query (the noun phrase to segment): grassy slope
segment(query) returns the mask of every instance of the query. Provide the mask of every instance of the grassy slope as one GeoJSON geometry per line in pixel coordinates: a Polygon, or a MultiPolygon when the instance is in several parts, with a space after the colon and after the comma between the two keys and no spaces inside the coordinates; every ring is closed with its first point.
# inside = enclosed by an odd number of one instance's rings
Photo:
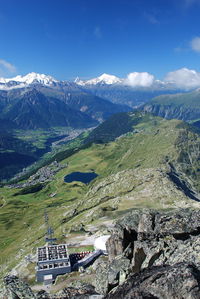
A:
{"type": "Polygon", "coordinates": [[[188,93],[183,93],[171,95],[170,94],[166,95],[162,95],[154,98],[149,103],[145,104],[143,108],[144,110],[166,118],[169,119],[175,118],[178,119],[191,122],[198,121],[200,118],[200,94],[199,90],[188,93]]]}
{"type": "MultiPolygon", "coordinates": [[[[163,167],[167,156],[170,161],[174,161],[178,159],[177,146],[176,144],[178,139],[180,147],[180,134],[188,130],[180,122],[175,120],[167,121],[162,119],[149,116],[143,116],[138,124],[134,127],[138,133],[130,133],[125,136],[107,144],[94,144],[90,147],[86,148],[63,160],[62,163],[68,163],[68,167],[64,168],[55,175],[55,180],[50,183],[42,190],[34,194],[29,194],[12,197],[17,190],[4,187],[1,191],[0,203],[4,205],[0,209],[0,243],[2,271],[2,275],[20,261],[20,258],[31,252],[35,252],[36,247],[44,243],[43,236],[44,238],[45,229],[43,216],[44,208],[48,208],[49,217],[57,235],[62,241],[62,234],[67,232],[72,228],[78,230],[75,226],[82,223],[86,225],[92,224],[93,226],[102,225],[105,221],[117,217],[123,213],[128,209],[138,207],[153,207],[162,208],[163,204],[156,198],[151,198],[150,203],[146,197],[133,201],[129,201],[124,199],[128,193],[126,188],[119,191],[119,186],[110,191],[108,198],[104,198],[98,185],[107,181],[112,180],[112,176],[123,170],[134,169],[139,176],[134,188],[136,188],[143,183],[143,174],[147,176],[146,169],[155,169],[163,167]],[[64,176],[74,171],[88,171],[93,170],[100,176],[88,185],[85,185],[79,182],[75,182],[68,184],[63,181],[64,176]],[[120,195],[120,204],[114,199],[120,195]],[[49,194],[56,193],[55,197],[51,198],[49,194]],[[116,205],[114,212],[111,208],[116,205]],[[97,191],[92,192],[96,187],[97,191]]],[[[199,138],[196,134],[196,144],[200,144],[199,138]]],[[[171,198],[170,205],[178,198],[171,198]]]]}
{"type": "Polygon", "coordinates": [[[164,105],[173,105],[175,106],[184,105],[187,107],[199,107],[199,100],[200,96],[198,91],[194,92],[183,94],[185,93],[180,94],[168,95],[162,95],[155,98],[150,102],[152,103],[158,103],[164,105]]]}

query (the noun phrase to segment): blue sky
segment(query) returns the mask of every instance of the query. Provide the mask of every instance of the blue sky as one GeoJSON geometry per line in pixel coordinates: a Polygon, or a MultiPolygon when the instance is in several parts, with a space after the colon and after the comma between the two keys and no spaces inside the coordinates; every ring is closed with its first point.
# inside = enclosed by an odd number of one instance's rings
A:
{"type": "Polygon", "coordinates": [[[64,0],[25,0],[0,0],[0,76],[9,77],[30,72],[35,72],[49,74],[58,79],[66,79],[73,80],[77,75],[83,79],[94,77],[106,72],[123,78],[130,72],[150,72],[157,78],[161,79],[169,72],[184,67],[200,71],[200,0],[64,0]]]}

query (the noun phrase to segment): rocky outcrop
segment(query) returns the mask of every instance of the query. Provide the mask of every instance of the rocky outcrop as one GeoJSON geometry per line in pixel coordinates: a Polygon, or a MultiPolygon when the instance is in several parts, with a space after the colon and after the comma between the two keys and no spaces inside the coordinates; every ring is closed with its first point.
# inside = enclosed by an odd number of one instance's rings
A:
{"type": "Polygon", "coordinates": [[[14,276],[7,276],[4,278],[4,282],[7,292],[7,298],[10,299],[34,299],[38,298],[36,296],[31,289],[25,282],[21,281],[18,277],[14,276]]]}
{"type": "Polygon", "coordinates": [[[187,299],[191,298],[195,299],[200,298],[200,272],[198,268],[193,264],[181,263],[174,266],[165,266],[153,267],[153,268],[144,270],[139,273],[130,276],[124,284],[120,286],[114,291],[109,294],[103,298],[110,299],[134,298],[141,299],[145,299],[149,298],[156,299],[171,299],[178,298],[187,299]]]}
{"type": "Polygon", "coordinates": [[[126,282],[116,289],[116,285],[120,285],[119,280],[112,284],[107,280],[109,296],[105,298],[200,298],[199,292],[200,282],[200,262],[199,258],[200,240],[200,210],[183,209],[173,211],[161,212],[150,210],[136,210],[132,212],[117,223],[110,238],[107,242],[107,248],[109,256],[109,262],[104,268],[108,270],[106,274],[104,270],[104,277],[109,277],[109,270],[112,264],[115,263],[120,254],[130,261],[130,265],[124,274],[124,280],[127,279],[126,282]],[[112,291],[113,287],[115,291],[112,291]]]}
{"type": "Polygon", "coordinates": [[[102,294],[105,294],[118,285],[122,283],[127,276],[130,264],[130,260],[125,257],[121,256],[117,256],[111,263],[101,262],[103,261],[100,262],[96,270],[96,282],[95,280],[96,287],[96,291],[102,294]]]}
{"type": "Polygon", "coordinates": [[[169,176],[171,169],[167,164],[161,168],[144,168],[128,169],[112,174],[105,178],[103,178],[91,187],[82,200],[80,200],[78,209],[82,211],[84,210],[88,210],[95,207],[100,204],[107,202],[110,200],[115,200],[117,207],[122,203],[128,207],[132,208],[136,202],[146,202],[149,206],[152,202],[152,206],[158,205],[163,208],[178,207],[182,206],[183,202],[186,206],[194,205],[194,201],[190,202],[188,199],[188,194],[175,182],[169,176]]]}
{"type": "MultiPolygon", "coordinates": [[[[71,299],[75,299],[79,298],[80,299],[102,299],[103,297],[103,295],[101,295],[96,292],[95,291],[93,286],[92,285],[88,285],[84,284],[86,285],[81,285],[78,287],[70,287],[66,288],[58,294],[56,298],[71,299]]],[[[54,298],[52,297],[51,297],[52,299],[54,298]]]]}
{"type": "MultiPolygon", "coordinates": [[[[199,107],[190,105],[189,106],[184,104],[184,102],[180,104],[176,105],[175,101],[177,99],[173,99],[170,104],[161,103],[161,101],[149,103],[143,106],[142,109],[143,111],[154,114],[154,115],[162,117],[168,119],[178,119],[186,121],[197,119],[199,118],[200,112],[200,111],[199,107]]],[[[173,96],[167,96],[163,96],[156,98],[158,99],[162,99],[162,100],[167,97],[174,97],[173,96]]]]}
{"type": "Polygon", "coordinates": [[[7,276],[4,278],[4,282],[6,290],[5,299],[73,299],[77,298],[82,299],[102,299],[104,295],[101,295],[95,291],[94,286],[88,284],[78,283],[78,281],[76,286],[70,286],[65,288],[61,291],[56,294],[49,294],[48,292],[44,291],[40,291],[36,293],[34,293],[28,285],[23,281],[16,276],[7,276]]]}

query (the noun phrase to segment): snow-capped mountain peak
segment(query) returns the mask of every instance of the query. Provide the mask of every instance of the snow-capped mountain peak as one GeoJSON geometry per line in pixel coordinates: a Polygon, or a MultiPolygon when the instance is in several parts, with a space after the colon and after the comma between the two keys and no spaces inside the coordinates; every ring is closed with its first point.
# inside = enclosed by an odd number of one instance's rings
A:
{"type": "Polygon", "coordinates": [[[22,88],[28,85],[36,83],[46,85],[51,85],[54,83],[58,82],[57,80],[50,76],[44,74],[40,74],[33,72],[31,72],[24,76],[19,75],[15,77],[11,78],[0,78],[0,89],[1,89],[22,88]]]}
{"type": "Polygon", "coordinates": [[[114,84],[118,84],[122,83],[123,80],[113,75],[110,75],[105,73],[100,76],[96,78],[91,79],[86,81],[81,80],[78,78],[76,78],[75,82],[76,84],[84,86],[85,85],[90,85],[105,84],[109,85],[114,84]]]}
{"type": "Polygon", "coordinates": [[[29,84],[36,82],[47,85],[52,83],[53,82],[59,82],[52,77],[44,74],[40,74],[33,72],[31,72],[24,76],[19,76],[21,75],[14,77],[16,78],[12,78],[13,81],[22,82],[29,84]]]}

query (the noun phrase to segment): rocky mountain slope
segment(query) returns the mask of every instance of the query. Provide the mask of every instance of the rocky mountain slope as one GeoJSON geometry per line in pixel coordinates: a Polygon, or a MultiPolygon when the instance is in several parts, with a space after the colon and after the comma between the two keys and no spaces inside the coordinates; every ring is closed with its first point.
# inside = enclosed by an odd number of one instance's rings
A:
{"type": "Polygon", "coordinates": [[[165,118],[170,119],[174,118],[179,119],[186,121],[191,121],[198,120],[200,117],[200,94],[199,90],[197,90],[192,92],[183,94],[169,95],[162,95],[155,98],[151,101],[143,106],[142,108],[143,110],[165,118]]]}
{"type": "MultiPolygon", "coordinates": [[[[72,151],[66,157],[62,154],[62,167],[51,180],[33,193],[26,190],[5,187],[1,188],[0,205],[0,227],[2,243],[0,244],[1,254],[1,277],[5,276],[11,270],[11,274],[16,274],[30,282],[34,287],[34,256],[37,246],[44,244],[43,238],[45,233],[43,216],[44,208],[48,209],[49,216],[59,242],[76,243],[81,247],[80,238],[87,244],[87,240],[100,234],[108,233],[116,220],[134,209],[153,208],[158,210],[185,207],[199,208],[199,160],[200,136],[193,128],[179,120],[167,120],[144,113],[130,113],[125,117],[124,127],[127,119],[129,131],[121,136],[121,131],[116,127],[115,136],[119,136],[112,142],[90,144],[79,149],[72,151]],[[89,172],[94,171],[98,174],[97,178],[87,185],[78,181],[64,183],[64,176],[77,171],[89,172]]],[[[103,126],[104,134],[107,126],[103,126]]]]}
{"type": "Polygon", "coordinates": [[[9,106],[4,107],[1,116],[4,120],[5,119],[12,121],[16,124],[18,128],[23,129],[27,129],[48,128],[58,126],[78,128],[90,127],[94,126],[99,123],[87,115],[81,112],[71,108],[67,105],[61,101],[55,98],[51,97],[46,97],[40,92],[34,89],[23,94],[20,98],[16,99],[9,106]]]}
{"type": "Polygon", "coordinates": [[[25,89],[4,92],[3,99],[5,100],[0,100],[1,103],[0,118],[6,121],[13,122],[17,128],[26,129],[47,128],[55,126],[66,126],[74,128],[82,128],[91,127],[97,125],[99,121],[102,121],[112,114],[123,111],[127,111],[132,110],[125,106],[112,104],[108,101],[99,98],[79,91],[79,93],[68,91],[57,92],[57,90],[51,93],[51,88],[44,88],[40,85],[25,89]]]}
{"type": "Polygon", "coordinates": [[[157,96],[165,94],[175,94],[181,91],[180,90],[180,89],[173,88],[151,87],[147,88],[143,87],[133,87],[128,85],[116,84],[98,84],[96,85],[91,84],[82,86],[83,90],[91,93],[92,94],[110,101],[117,104],[125,104],[133,108],[136,108],[142,105],[142,104],[147,103],[152,99],[157,96]]]}

